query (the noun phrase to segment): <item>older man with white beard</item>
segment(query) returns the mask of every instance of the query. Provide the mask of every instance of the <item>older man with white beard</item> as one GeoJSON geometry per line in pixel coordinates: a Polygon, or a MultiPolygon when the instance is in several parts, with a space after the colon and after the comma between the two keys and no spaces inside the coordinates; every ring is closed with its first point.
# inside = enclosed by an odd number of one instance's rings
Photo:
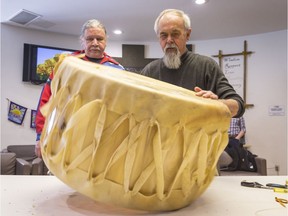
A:
{"type": "Polygon", "coordinates": [[[195,91],[197,96],[219,100],[227,105],[234,117],[241,117],[245,111],[243,99],[238,95],[230,84],[218,65],[212,58],[193,53],[187,50],[186,44],[190,37],[191,33],[190,20],[189,16],[180,10],[172,9],[168,9],[161,12],[155,22],[154,29],[157,35],[164,54],[163,58],[154,61],[148,64],[141,72],[141,74],[147,76],[163,81],[195,91]]]}

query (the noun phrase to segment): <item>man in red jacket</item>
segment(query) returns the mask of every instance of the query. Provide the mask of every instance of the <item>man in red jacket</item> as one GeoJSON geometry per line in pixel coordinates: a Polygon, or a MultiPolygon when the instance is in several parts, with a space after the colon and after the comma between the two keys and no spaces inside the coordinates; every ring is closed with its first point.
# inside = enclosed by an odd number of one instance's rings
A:
{"type": "MultiPolygon", "coordinates": [[[[87,21],[82,27],[80,39],[83,50],[73,53],[72,55],[86,61],[89,61],[109,66],[124,70],[124,67],[104,52],[105,51],[107,40],[106,30],[104,25],[97,20],[92,19],[87,21]]],[[[40,139],[41,135],[45,122],[45,117],[41,114],[40,109],[42,106],[48,102],[51,96],[51,92],[50,85],[53,78],[53,73],[52,73],[43,88],[38,105],[35,123],[36,123],[36,131],[37,135],[35,149],[35,154],[39,157],[41,157],[40,139]]]]}

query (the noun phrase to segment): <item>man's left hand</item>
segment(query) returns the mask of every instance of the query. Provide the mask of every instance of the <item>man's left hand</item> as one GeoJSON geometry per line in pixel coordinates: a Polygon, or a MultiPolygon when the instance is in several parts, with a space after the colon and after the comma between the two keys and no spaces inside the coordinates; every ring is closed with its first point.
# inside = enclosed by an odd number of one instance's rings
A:
{"type": "Polygon", "coordinates": [[[205,98],[217,99],[216,100],[218,99],[218,96],[211,91],[203,90],[199,87],[195,87],[194,90],[196,92],[196,96],[199,96],[205,98]]]}

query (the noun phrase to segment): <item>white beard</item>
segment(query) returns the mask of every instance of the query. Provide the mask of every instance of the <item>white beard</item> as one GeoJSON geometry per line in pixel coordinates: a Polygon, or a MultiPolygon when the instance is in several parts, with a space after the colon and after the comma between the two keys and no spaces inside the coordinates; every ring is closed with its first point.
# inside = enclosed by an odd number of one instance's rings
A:
{"type": "Polygon", "coordinates": [[[179,49],[174,45],[170,45],[172,46],[166,46],[164,50],[164,54],[163,61],[166,67],[170,69],[178,69],[180,67],[181,63],[181,57],[179,49]],[[177,49],[177,50],[176,54],[175,52],[166,52],[167,48],[173,48],[177,49]]]}

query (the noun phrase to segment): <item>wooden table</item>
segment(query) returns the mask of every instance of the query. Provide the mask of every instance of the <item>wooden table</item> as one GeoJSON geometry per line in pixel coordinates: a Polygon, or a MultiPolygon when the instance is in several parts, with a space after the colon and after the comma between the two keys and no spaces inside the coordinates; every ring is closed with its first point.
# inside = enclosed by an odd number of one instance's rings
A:
{"type": "Polygon", "coordinates": [[[189,206],[185,208],[172,212],[152,213],[126,209],[121,208],[99,203],[84,196],[67,186],[54,176],[8,176],[2,175],[0,179],[1,187],[1,216],[76,216],[123,215],[152,215],[207,216],[267,216],[288,216],[288,206],[284,207],[275,201],[275,197],[287,199],[287,193],[276,193],[271,190],[266,189],[250,188],[240,186],[241,180],[256,181],[264,185],[271,182],[275,183],[284,184],[288,176],[217,176],[204,194],[189,206]]]}

